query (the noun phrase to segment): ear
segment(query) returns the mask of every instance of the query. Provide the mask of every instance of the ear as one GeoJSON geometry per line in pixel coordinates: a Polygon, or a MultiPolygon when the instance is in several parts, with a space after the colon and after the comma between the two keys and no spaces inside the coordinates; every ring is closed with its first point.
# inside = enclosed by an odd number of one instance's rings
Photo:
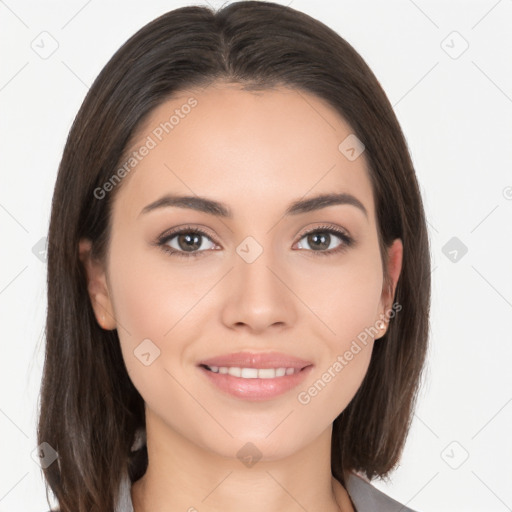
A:
{"type": "Polygon", "coordinates": [[[79,257],[86,271],[88,284],[87,287],[91,302],[98,323],[104,330],[111,330],[116,328],[116,323],[113,308],[108,289],[105,270],[103,264],[92,257],[91,252],[92,243],[89,239],[83,238],[79,242],[79,257]]]}
{"type": "Polygon", "coordinates": [[[393,303],[395,293],[402,266],[403,254],[403,245],[401,239],[397,238],[388,249],[388,273],[390,282],[385,282],[382,292],[380,304],[380,317],[377,325],[381,328],[381,332],[375,339],[383,337],[387,329],[389,320],[389,311],[393,303]]]}

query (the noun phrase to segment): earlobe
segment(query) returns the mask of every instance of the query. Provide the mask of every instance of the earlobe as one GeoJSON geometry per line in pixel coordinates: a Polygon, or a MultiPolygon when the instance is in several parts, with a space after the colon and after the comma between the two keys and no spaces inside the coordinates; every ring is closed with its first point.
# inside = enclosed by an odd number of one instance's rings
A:
{"type": "Polygon", "coordinates": [[[116,323],[107,283],[105,269],[103,264],[92,257],[91,252],[92,243],[89,239],[83,238],[79,241],[79,257],[85,269],[87,278],[87,288],[96,319],[99,325],[106,330],[111,330],[116,328],[116,323]]]}

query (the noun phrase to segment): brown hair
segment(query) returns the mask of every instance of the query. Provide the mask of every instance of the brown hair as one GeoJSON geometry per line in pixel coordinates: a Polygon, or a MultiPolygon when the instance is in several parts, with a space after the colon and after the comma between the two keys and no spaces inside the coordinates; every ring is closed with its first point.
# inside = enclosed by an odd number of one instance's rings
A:
{"type": "Polygon", "coordinates": [[[46,325],[46,346],[38,425],[38,444],[45,442],[58,452],[57,462],[43,469],[45,479],[59,503],[61,512],[110,512],[116,502],[122,470],[127,470],[133,482],[144,474],[147,464],[147,448],[130,451],[137,428],[145,427],[144,402],[128,376],[116,331],[105,331],[97,324],[88,294],[86,275],[78,254],[79,240],[84,236],[93,242],[93,255],[104,259],[108,246],[112,202],[122,183],[101,200],[93,192],[111,178],[135,133],[153,109],[183,89],[227,80],[250,89],[263,90],[282,85],[316,95],[329,103],[342,116],[365,146],[364,156],[373,187],[381,252],[386,270],[385,251],[396,237],[402,240],[404,249],[402,269],[394,297],[403,309],[390,323],[386,334],[375,344],[367,376],[351,402],[333,423],[331,473],[344,485],[344,471],[360,470],[370,478],[384,476],[398,463],[411,421],[427,349],[430,297],[430,258],[426,222],[417,180],[404,136],[390,104],[376,77],[353,47],[326,25],[292,8],[268,2],[246,1],[233,3],[216,12],[204,7],[192,6],[170,11],[143,27],[120,48],[102,70],[89,91],[75,119],[64,150],[54,191],[48,241],[48,305],[46,325]]]}

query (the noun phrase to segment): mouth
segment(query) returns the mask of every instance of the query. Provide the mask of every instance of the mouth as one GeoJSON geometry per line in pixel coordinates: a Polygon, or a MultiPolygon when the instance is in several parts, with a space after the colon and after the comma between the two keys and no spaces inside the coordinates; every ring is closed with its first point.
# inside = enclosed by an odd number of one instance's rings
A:
{"type": "Polygon", "coordinates": [[[213,388],[229,396],[248,401],[260,402],[270,400],[285,394],[298,386],[303,382],[313,369],[313,363],[300,368],[290,367],[264,368],[214,366],[201,364],[197,366],[213,388]]]}

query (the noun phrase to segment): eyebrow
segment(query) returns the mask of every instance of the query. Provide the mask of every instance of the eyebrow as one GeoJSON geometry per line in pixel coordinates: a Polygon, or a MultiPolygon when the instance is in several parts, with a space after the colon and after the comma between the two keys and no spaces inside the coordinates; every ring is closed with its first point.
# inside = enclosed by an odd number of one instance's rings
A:
{"type": "MultiPolygon", "coordinates": [[[[207,198],[196,196],[182,196],[167,194],[166,195],[144,207],[141,211],[139,215],[148,213],[160,208],[171,207],[176,207],[190,209],[209,214],[215,216],[229,219],[233,219],[233,214],[228,206],[220,202],[207,198]]],[[[284,216],[297,215],[314,211],[335,205],[350,205],[360,209],[368,219],[368,212],[362,202],[352,195],[347,193],[331,193],[329,194],[323,194],[307,199],[303,199],[292,202],[286,210],[284,216]]]]}

